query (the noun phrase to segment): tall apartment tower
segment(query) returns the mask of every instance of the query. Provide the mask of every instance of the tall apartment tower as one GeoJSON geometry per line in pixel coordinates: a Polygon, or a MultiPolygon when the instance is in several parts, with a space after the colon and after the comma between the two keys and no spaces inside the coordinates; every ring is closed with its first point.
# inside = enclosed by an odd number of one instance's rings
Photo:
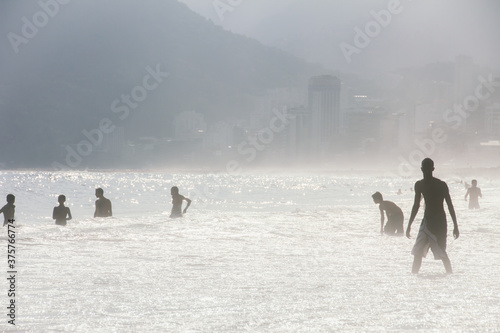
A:
{"type": "Polygon", "coordinates": [[[340,133],[341,123],[340,98],[341,83],[338,78],[330,75],[323,75],[310,78],[308,88],[308,103],[311,119],[311,143],[313,152],[324,157],[333,147],[336,136],[340,133]]]}
{"type": "Polygon", "coordinates": [[[486,108],[485,121],[485,127],[487,135],[491,138],[495,140],[500,139],[500,103],[496,103],[486,108]]]}
{"type": "Polygon", "coordinates": [[[477,80],[473,62],[471,57],[462,55],[455,58],[454,79],[454,102],[457,104],[462,104],[465,98],[470,95],[473,94],[475,86],[477,85],[477,80]]]}

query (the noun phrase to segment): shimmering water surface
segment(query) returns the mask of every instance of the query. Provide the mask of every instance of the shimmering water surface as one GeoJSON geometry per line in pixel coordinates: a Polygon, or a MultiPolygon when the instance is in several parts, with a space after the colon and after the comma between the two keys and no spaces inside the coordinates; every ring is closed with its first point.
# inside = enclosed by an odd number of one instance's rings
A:
{"type": "MultiPolygon", "coordinates": [[[[23,332],[354,332],[458,332],[463,331],[500,332],[500,179],[476,177],[483,192],[480,211],[469,211],[464,200],[465,190],[458,177],[439,177],[448,182],[459,220],[461,238],[453,241],[451,218],[449,222],[448,251],[455,273],[445,276],[442,263],[427,257],[418,276],[410,274],[412,258],[410,254],[422,214],[422,207],[411,238],[381,236],[378,207],[371,199],[372,192],[381,191],[385,199],[395,201],[405,211],[405,229],[413,199],[412,187],[415,179],[397,179],[364,175],[307,174],[281,175],[238,175],[102,172],[0,172],[1,200],[8,193],[16,194],[16,329],[23,332]],[[181,193],[194,200],[184,219],[168,219],[171,207],[170,186],[178,185],[181,193]],[[113,204],[114,218],[93,219],[95,187],[103,187],[113,204]],[[74,217],[66,227],[56,226],[50,216],[60,194],[65,194],[74,217]],[[403,195],[395,195],[401,187],[403,195]]],[[[7,322],[7,280],[2,278],[0,300],[5,313],[0,321],[1,330],[13,330],[7,322]]],[[[4,275],[8,271],[6,229],[0,250],[4,252],[4,275]]]]}

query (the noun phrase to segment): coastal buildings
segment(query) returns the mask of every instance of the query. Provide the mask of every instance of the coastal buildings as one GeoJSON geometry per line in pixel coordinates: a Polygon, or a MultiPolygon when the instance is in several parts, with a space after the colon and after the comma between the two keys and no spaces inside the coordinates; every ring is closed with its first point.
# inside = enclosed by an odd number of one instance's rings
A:
{"type": "Polygon", "coordinates": [[[310,116],[310,131],[311,135],[310,140],[312,150],[317,156],[326,157],[334,146],[335,140],[340,133],[341,123],[340,98],[340,89],[341,83],[338,78],[330,75],[315,76],[309,80],[308,91],[308,105],[310,116]]]}

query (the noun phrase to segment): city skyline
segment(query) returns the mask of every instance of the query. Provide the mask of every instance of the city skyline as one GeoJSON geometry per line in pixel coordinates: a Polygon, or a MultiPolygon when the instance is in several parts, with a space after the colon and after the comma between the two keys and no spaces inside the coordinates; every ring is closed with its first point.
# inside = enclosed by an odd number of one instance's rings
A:
{"type": "MultiPolygon", "coordinates": [[[[208,21],[177,1],[152,1],[148,7],[132,1],[96,1],[68,3],[57,0],[45,0],[38,3],[2,3],[5,18],[0,26],[4,36],[0,53],[6,64],[0,68],[0,111],[5,121],[0,123],[0,139],[9,143],[0,148],[0,165],[5,168],[28,167],[80,168],[127,167],[198,164],[199,159],[218,166],[234,161],[252,166],[290,162],[304,165],[349,161],[356,165],[376,165],[390,155],[394,159],[407,161],[414,149],[420,157],[422,142],[432,141],[431,149],[424,149],[448,162],[461,150],[464,164],[483,159],[468,157],[472,151],[481,151],[497,139],[498,66],[491,66],[480,54],[495,54],[495,49],[489,41],[490,34],[480,34],[473,43],[484,43],[484,48],[472,48],[470,53],[443,43],[447,56],[432,51],[433,57],[420,56],[426,49],[421,47],[414,55],[420,62],[401,62],[401,52],[413,52],[417,38],[394,39],[397,29],[408,29],[406,20],[415,19],[423,8],[445,9],[451,4],[445,1],[436,6],[425,0],[419,5],[395,1],[358,2],[357,6],[342,2],[336,3],[338,12],[327,20],[333,7],[319,4],[305,8],[303,2],[291,2],[289,8],[279,1],[271,3],[265,16],[276,19],[261,24],[271,32],[282,31],[299,32],[295,52],[289,45],[264,40],[253,28],[245,32],[248,37],[230,32],[228,28],[241,14],[251,18],[262,3],[232,2],[229,9],[227,1],[209,2],[209,11],[218,3],[224,22],[208,21]],[[337,77],[334,92],[326,94],[311,88],[315,77],[337,77]],[[333,63],[311,64],[317,49],[323,44],[333,63]],[[310,25],[298,24],[298,9],[304,9],[304,20],[311,16],[318,18],[310,25]],[[447,133],[445,142],[434,143],[432,133],[447,133]],[[384,57],[392,64],[390,69],[377,61],[376,57],[384,57]],[[326,35],[333,37],[329,44],[317,37],[326,35]],[[94,13],[92,22],[82,13],[94,13]],[[284,126],[275,126],[279,119],[285,119],[284,126]],[[304,36],[309,36],[311,44],[303,44],[304,36]],[[63,29],[72,21],[72,29],[63,29]]],[[[492,18],[486,15],[471,31],[484,32],[492,18]]],[[[452,13],[454,18],[462,17],[468,5],[460,1],[452,13]]],[[[457,22],[442,22],[445,26],[432,37],[439,38],[457,22]]],[[[469,11],[470,19],[478,19],[477,13],[490,7],[486,6],[469,11]]],[[[472,43],[471,32],[462,34],[463,43],[472,43]]],[[[441,16],[430,17],[427,22],[431,23],[441,16]]]]}
{"type": "MultiPolygon", "coordinates": [[[[425,79],[401,83],[413,87],[419,84],[421,91],[414,100],[398,104],[396,100],[401,90],[394,89],[391,96],[365,95],[349,95],[358,89],[351,87],[346,92],[341,89],[346,83],[331,74],[311,77],[303,91],[294,90],[270,93],[263,104],[245,117],[238,120],[213,120],[194,110],[177,114],[173,126],[173,135],[136,141],[131,145],[142,151],[141,159],[147,160],[161,152],[184,156],[179,163],[186,166],[200,159],[213,162],[212,167],[224,167],[224,161],[235,159],[249,167],[271,165],[276,162],[275,156],[282,156],[282,161],[303,166],[309,164],[302,161],[308,160],[310,165],[333,162],[340,157],[354,163],[368,157],[373,160],[373,167],[382,156],[396,158],[405,152],[424,146],[432,136],[432,129],[442,128],[449,137],[455,136],[463,138],[432,146],[433,151],[428,151],[431,155],[439,153],[443,160],[451,159],[449,151],[462,150],[464,159],[470,154],[483,163],[499,138],[500,100],[499,78],[490,76],[470,59],[458,56],[453,67],[453,73],[468,72],[467,76],[455,76],[452,82],[436,81],[425,79]],[[272,136],[263,134],[279,107],[290,115],[290,119],[279,132],[275,131],[272,136]],[[468,114],[462,117],[457,105],[468,103],[478,86],[486,93],[491,89],[490,95],[468,111],[466,105],[461,106],[468,114]],[[488,85],[488,80],[494,78],[493,82],[488,85]]],[[[155,163],[167,163],[167,160],[157,159],[155,163]]],[[[130,146],[122,135],[123,146],[130,146]]],[[[495,164],[496,157],[490,161],[495,164]]]]}

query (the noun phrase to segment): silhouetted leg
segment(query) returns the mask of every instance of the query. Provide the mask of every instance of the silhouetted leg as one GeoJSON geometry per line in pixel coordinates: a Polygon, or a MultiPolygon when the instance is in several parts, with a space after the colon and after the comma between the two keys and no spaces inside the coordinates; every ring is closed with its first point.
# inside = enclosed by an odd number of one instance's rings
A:
{"type": "Polygon", "coordinates": [[[388,235],[394,235],[396,231],[396,225],[393,220],[388,220],[387,223],[384,228],[384,233],[388,235]]]}
{"type": "Polygon", "coordinates": [[[422,256],[416,255],[414,255],[414,259],[412,269],[412,273],[414,274],[418,274],[420,268],[422,263],[422,256]]]}
{"type": "Polygon", "coordinates": [[[446,257],[442,259],[443,263],[447,273],[450,274],[452,274],[453,273],[450,260],[448,256],[446,254],[446,257]]]}

